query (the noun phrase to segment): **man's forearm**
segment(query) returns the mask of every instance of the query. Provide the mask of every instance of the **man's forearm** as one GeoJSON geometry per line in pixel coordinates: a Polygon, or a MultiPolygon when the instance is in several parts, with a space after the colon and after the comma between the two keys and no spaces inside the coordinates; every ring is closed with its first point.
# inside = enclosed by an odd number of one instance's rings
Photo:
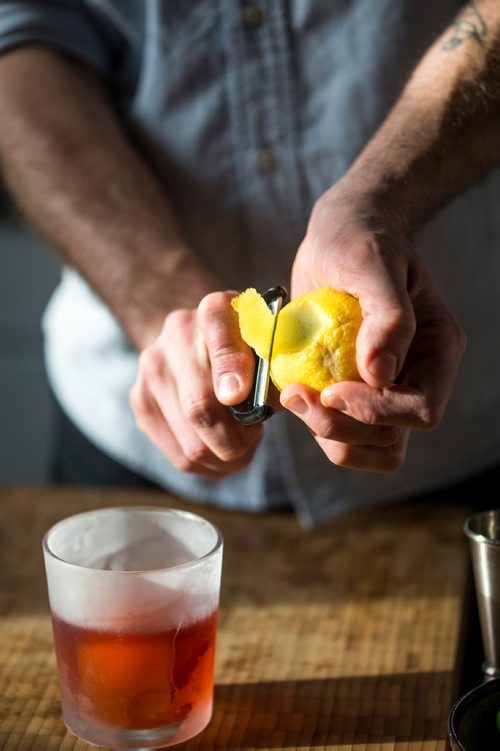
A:
{"type": "Polygon", "coordinates": [[[500,3],[496,0],[479,0],[466,5],[454,21],[422,59],[390,114],[354,164],[348,176],[351,183],[362,191],[371,190],[380,206],[390,212],[395,212],[395,219],[410,235],[415,232],[445,203],[457,193],[478,180],[492,166],[500,160],[500,3]]]}
{"type": "Polygon", "coordinates": [[[114,116],[103,86],[90,72],[57,53],[40,47],[27,47],[0,57],[0,164],[8,186],[22,210],[69,263],[79,270],[114,313],[138,348],[143,348],[158,334],[166,314],[175,308],[197,303],[202,296],[217,287],[215,280],[203,269],[185,243],[165,196],[151,173],[129,142],[114,116]]]}

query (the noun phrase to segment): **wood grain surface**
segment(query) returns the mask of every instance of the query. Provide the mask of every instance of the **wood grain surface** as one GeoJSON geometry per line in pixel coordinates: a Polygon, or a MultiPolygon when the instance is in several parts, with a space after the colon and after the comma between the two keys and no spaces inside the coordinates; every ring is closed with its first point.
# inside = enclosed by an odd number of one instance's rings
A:
{"type": "Polygon", "coordinates": [[[457,696],[462,622],[467,588],[468,554],[461,527],[468,511],[463,506],[405,505],[354,513],[310,532],[303,532],[289,515],[249,516],[190,505],[163,493],[146,492],[15,488],[0,491],[0,749],[78,751],[95,748],[69,734],[62,723],[41,549],[42,534],[57,520],[86,509],[116,505],[158,505],[195,510],[218,525],[224,534],[225,546],[216,674],[215,707],[212,722],[202,734],[177,748],[188,751],[272,749],[331,751],[438,751],[447,749],[446,715],[457,696]]]}

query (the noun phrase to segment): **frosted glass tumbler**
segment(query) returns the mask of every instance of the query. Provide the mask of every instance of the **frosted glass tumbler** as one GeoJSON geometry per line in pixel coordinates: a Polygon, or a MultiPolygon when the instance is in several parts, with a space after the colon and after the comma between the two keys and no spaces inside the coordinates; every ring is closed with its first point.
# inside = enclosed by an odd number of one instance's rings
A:
{"type": "Polygon", "coordinates": [[[66,725],[75,735],[91,743],[114,749],[158,748],[177,744],[197,734],[208,724],[212,713],[215,645],[223,544],[219,529],[197,515],[171,509],[136,507],[96,509],[70,517],[54,525],[44,537],[43,547],[58,669],[63,717],[66,725]]]}

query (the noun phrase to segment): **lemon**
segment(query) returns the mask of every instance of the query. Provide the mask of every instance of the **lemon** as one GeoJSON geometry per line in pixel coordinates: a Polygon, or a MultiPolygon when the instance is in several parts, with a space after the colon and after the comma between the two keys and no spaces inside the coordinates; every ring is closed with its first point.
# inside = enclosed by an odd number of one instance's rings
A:
{"type": "Polygon", "coordinates": [[[303,383],[318,391],[335,382],[360,379],[356,364],[356,339],[362,320],[361,308],[357,299],[349,294],[330,289],[318,289],[294,299],[279,312],[273,340],[274,318],[261,295],[254,289],[250,288],[234,299],[231,303],[238,314],[242,338],[260,357],[268,359],[272,344],[270,371],[272,380],[279,390],[292,383],[303,383]]]}

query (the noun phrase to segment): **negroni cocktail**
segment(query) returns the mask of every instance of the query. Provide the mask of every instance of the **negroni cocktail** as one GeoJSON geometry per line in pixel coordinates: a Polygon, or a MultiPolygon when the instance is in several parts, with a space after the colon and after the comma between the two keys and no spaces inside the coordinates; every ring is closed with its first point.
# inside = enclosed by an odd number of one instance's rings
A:
{"type": "Polygon", "coordinates": [[[81,514],[66,521],[70,527],[63,536],[59,524],[45,537],[44,546],[64,721],[74,734],[92,743],[113,748],[156,748],[184,741],[199,732],[211,720],[218,594],[220,576],[221,542],[219,533],[208,523],[193,516],[149,509],[111,509],[102,511],[97,525],[81,514]],[[76,542],[76,553],[70,542],[76,542]]]}

